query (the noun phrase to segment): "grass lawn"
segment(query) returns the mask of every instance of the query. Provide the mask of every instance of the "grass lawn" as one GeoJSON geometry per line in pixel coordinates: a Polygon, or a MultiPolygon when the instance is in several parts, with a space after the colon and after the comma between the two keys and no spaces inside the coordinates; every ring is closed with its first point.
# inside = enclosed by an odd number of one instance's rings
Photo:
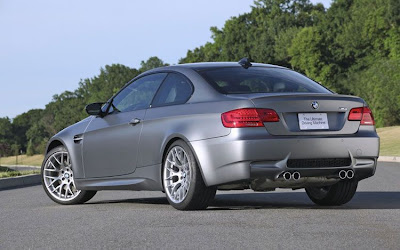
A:
{"type": "Polygon", "coordinates": [[[38,174],[41,172],[38,170],[20,171],[16,171],[9,169],[5,167],[1,167],[0,165],[0,178],[3,178],[12,177],[26,175],[34,174],[38,174]]]}
{"type": "Polygon", "coordinates": [[[41,166],[44,156],[42,155],[35,155],[31,156],[23,155],[19,155],[18,158],[18,164],[16,164],[16,158],[15,156],[7,157],[2,157],[0,160],[0,165],[22,165],[37,166],[41,166]]]}
{"type": "Polygon", "coordinates": [[[377,128],[378,135],[380,136],[380,155],[385,156],[400,156],[400,126],[394,126],[392,127],[377,128]]]}

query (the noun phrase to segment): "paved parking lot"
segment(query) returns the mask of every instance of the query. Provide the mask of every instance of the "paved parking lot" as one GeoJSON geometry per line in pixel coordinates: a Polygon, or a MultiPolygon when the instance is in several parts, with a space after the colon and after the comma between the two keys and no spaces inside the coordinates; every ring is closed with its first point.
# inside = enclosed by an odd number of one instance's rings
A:
{"type": "Polygon", "coordinates": [[[40,186],[0,191],[0,249],[35,249],[39,248],[56,249],[91,249],[146,248],[165,249],[170,248],[187,249],[192,248],[215,249],[228,248],[241,249],[245,248],[270,249],[307,249],[311,248],[324,249],[346,248],[355,249],[399,249],[400,243],[400,163],[380,163],[375,176],[360,183],[358,192],[353,200],[346,205],[339,207],[322,208],[312,204],[303,190],[294,191],[278,190],[278,192],[262,193],[247,191],[218,192],[215,201],[208,210],[183,212],[174,209],[168,205],[163,193],[159,192],[106,191],[100,192],[88,204],[72,206],[57,205],[48,198],[40,186]]]}

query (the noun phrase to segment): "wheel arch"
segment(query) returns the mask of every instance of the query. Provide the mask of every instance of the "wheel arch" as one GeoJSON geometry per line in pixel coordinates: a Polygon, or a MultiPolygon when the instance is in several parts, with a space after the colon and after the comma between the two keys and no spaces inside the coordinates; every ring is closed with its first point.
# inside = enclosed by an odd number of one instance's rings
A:
{"type": "MultiPolygon", "coordinates": [[[[45,155],[46,155],[52,150],[57,147],[62,146],[67,150],[71,158],[71,161],[74,167],[74,174],[76,177],[76,179],[84,178],[84,171],[82,162],[81,151],[81,144],[76,144],[71,140],[67,140],[69,139],[65,136],[59,137],[61,136],[56,136],[52,138],[51,138],[46,148],[45,155]]],[[[47,158],[45,157],[44,161],[47,158]]]]}
{"type": "Polygon", "coordinates": [[[45,153],[45,154],[49,153],[51,150],[59,146],[64,146],[65,148],[65,144],[59,139],[57,138],[52,140],[48,143],[45,153]]]}
{"type": "Polygon", "coordinates": [[[165,141],[162,148],[161,155],[162,155],[160,167],[160,177],[162,188],[164,189],[163,185],[162,176],[163,166],[165,157],[167,153],[168,149],[175,141],[180,140],[184,141],[189,147],[193,154],[195,158],[197,164],[200,170],[203,180],[205,183],[206,184],[207,182],[203,173],[203,171],[199,160],[197,156],[196,152],[192,146],[189,140],[184,136],[180,134],[174,134],[169,137],[165,141]]]}

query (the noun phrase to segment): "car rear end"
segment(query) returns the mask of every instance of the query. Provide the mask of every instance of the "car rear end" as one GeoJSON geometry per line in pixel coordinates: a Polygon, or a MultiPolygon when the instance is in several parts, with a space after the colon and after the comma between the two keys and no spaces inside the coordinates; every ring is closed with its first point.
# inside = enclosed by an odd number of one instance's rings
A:
{"type": "Polygon", "coordinates": [[[259,67],[251,71],[238,67],[227,69],[214,69],[199,73],[222,94],[232,99],[242,100],[247,99],[251,101],[252,106],[229,110],[221,114],[221,121],[224,126],[231,129],[231,133],[227,136],[191,142],[201,166],[206,185],[219,185],[231,189],[249,186],[256,191],[271,190],[280,187],[297,188],[332,185],[342,180],[358,181],[371,176],[375,173],[376,163],[379,153],[379,138],[375,130],[373,116],[366,104],[361,98],[335,94],[297,73],[280,68],[259,67]]]}

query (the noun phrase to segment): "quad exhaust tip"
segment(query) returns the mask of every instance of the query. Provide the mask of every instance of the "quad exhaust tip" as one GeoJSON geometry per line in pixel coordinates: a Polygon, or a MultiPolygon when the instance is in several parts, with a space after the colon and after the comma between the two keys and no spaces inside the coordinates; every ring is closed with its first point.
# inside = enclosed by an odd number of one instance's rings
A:
{"type": "Polygon", "coordinates": [[[283,176],[284,180],[288,181],[291,180],[297,181],[298,180],[301,178],[301,174],[298,172],[289,173],[291,172],[284,172],[282,176],[283,176]]]}
{"type": "Polygon", "coordinates": [[[284,173],[283,174],[283,178],[287,181],[292,179],[292,174],[290,172],[286,172],[284,173]]]}
{"type": "Polygon", "coordinates": [[[348,179],[352,179],[354,176],[354,171],[352,170],[341,170],[338,175],[341,180],[348,179]]]}
{"type": "Polygon", "coordinates": [[[296,172],[292,173],[292,179],[294,180],[298,180],[302,177],[301,176],[299,172],[296,172]]]}
{"type": "Polygon", "coordinates": [[[348,179],[352,179],[354,176],[354,171],[352,170],[348,170],[347,173],[347,177],[348,179]]]}

